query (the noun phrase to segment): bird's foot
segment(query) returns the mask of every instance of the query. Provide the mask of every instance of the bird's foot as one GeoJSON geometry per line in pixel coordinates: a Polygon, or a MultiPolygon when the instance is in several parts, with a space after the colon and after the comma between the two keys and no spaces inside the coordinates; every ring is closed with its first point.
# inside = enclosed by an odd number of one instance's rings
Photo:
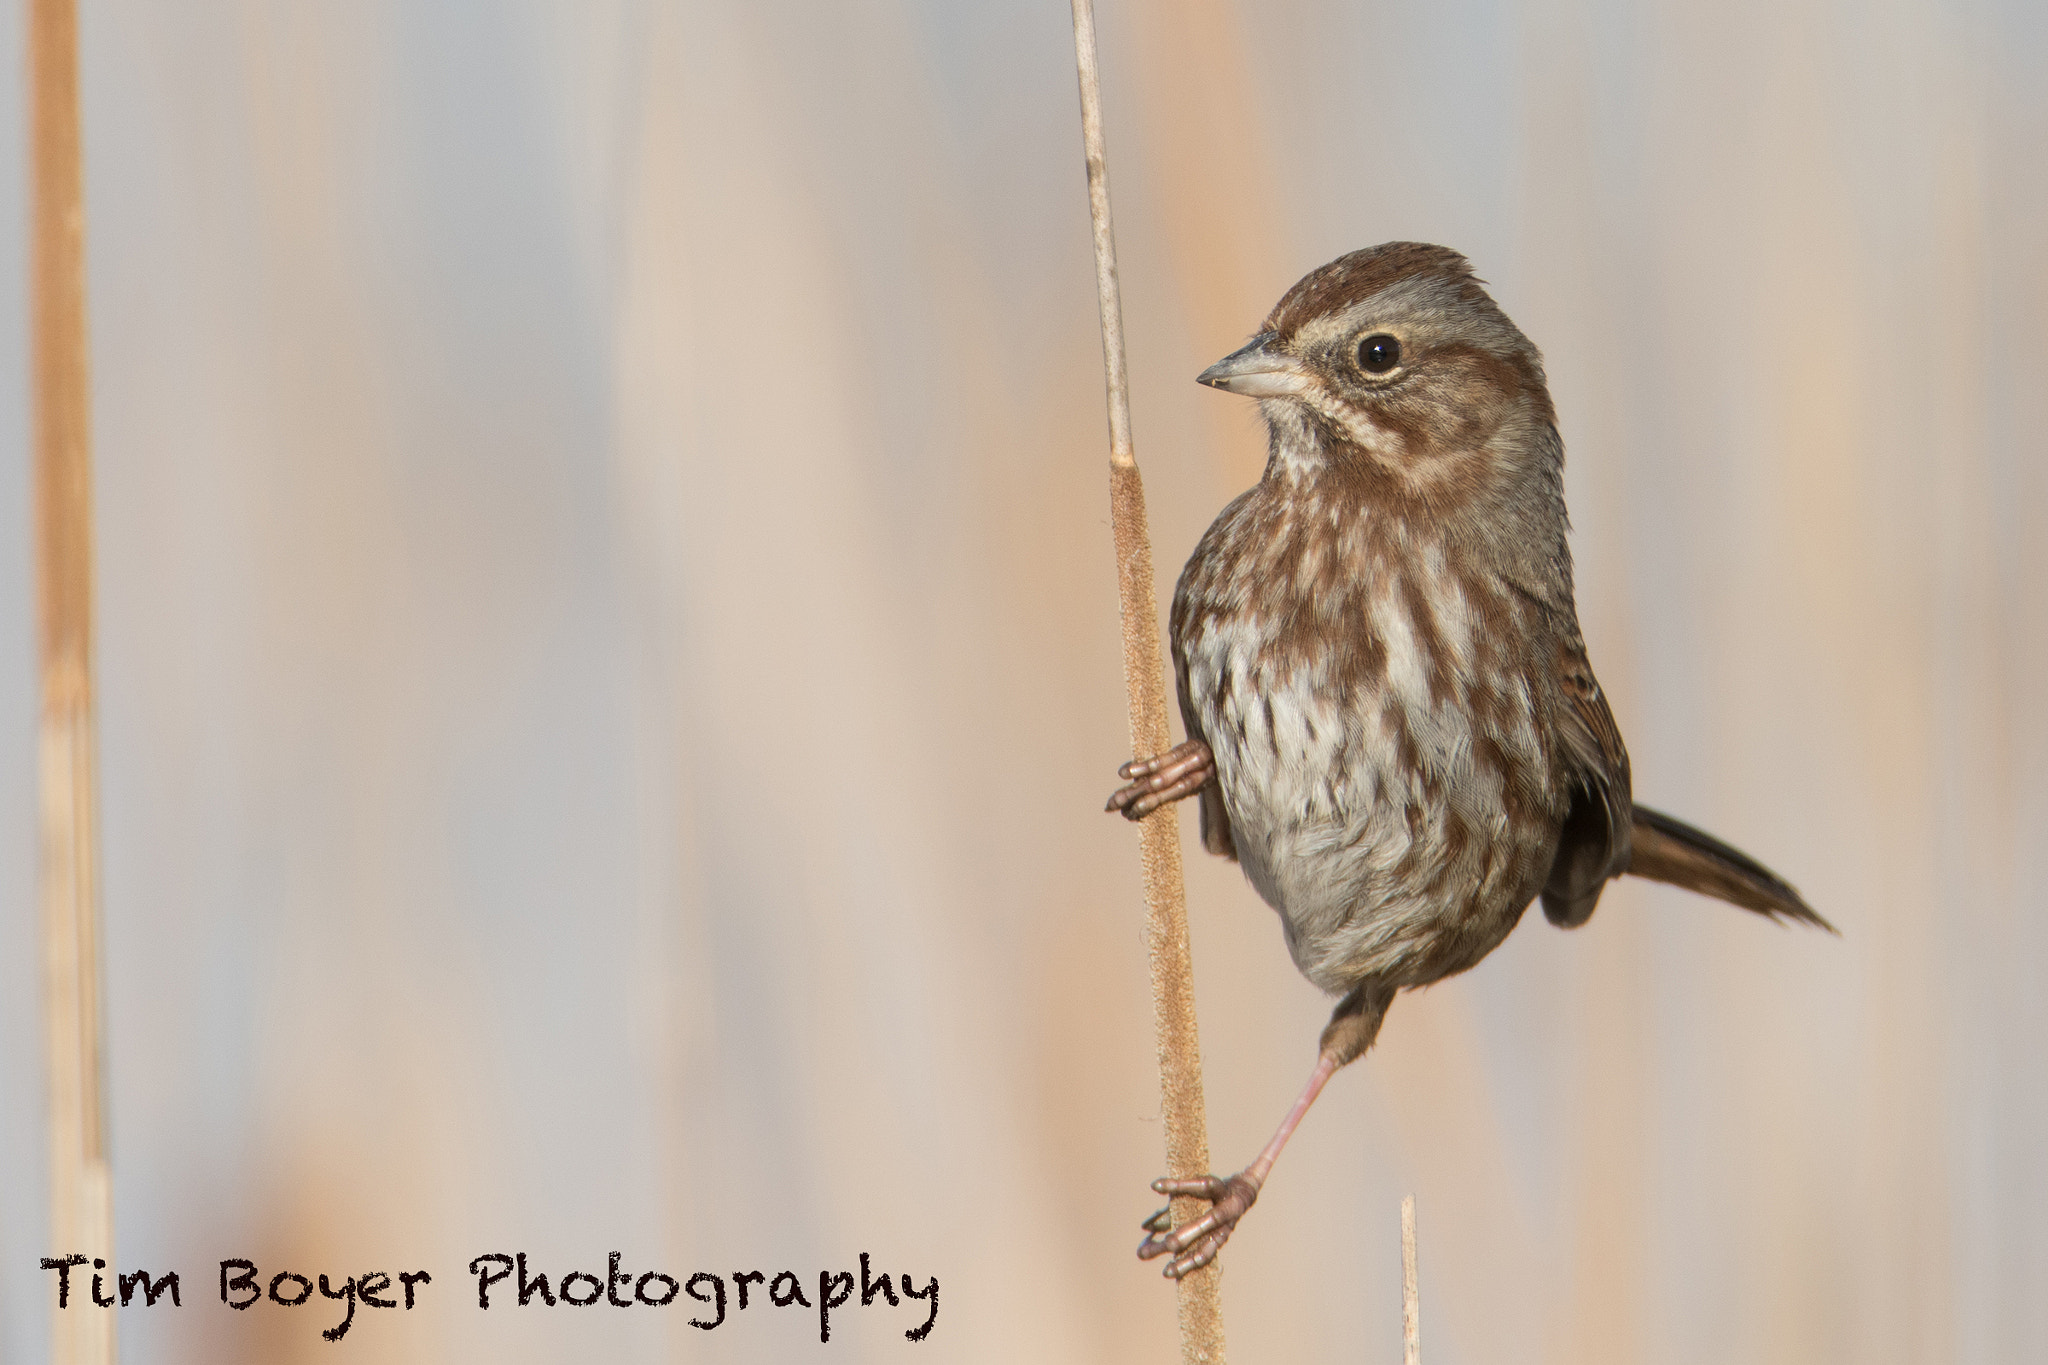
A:
{"type": "Polygon", "coordinates": [[[1138,821],[1160,807],[1193,794],[1215,777],[1216,770],[1211,750],[1204,741],[1197,739],[1187,741],[1155,757],[1131,761],[1119,768],[1118,775],[1130,783],[1111,795],[1104,810],[1119,811],[1128,819],[1138,821]]]}
{"type": "Polygon", "coordinates": [[[1151,1182],[1153,1191],[1174,1198],[1186,1196],[1207,1200],[1212,1205],[1207,1212],[1174,1229],[1170,1222],[1170,1207],[1159,1210],[1142,1224],[1148,1235],[1137,1250],[1138,1258],[1148,1260],[1163,1256],[1171,1257],[1164,1269],[1164,1275],[1177,1280],[1211,1262],[1231,1236],[1233,1229],[1258,1198],[1260,1183],[1249,1170],[1224,1180],[1213,1175],[1192,1179],[1162,1179],[1151,1182]]]}

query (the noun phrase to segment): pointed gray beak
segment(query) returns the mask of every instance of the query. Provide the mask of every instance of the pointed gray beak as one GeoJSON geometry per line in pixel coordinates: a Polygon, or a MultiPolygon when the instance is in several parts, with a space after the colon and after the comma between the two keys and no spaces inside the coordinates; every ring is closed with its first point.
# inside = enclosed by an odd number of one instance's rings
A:
{"type": "Polygon", "coordinates": [[[1262,399],[1297,396],[1306,390],[1309,380],[1306,371],[1295,359],[1277,350],[1278,336],[1263,332],[1249,344],[1214,364],[1197,376],[1198,382],[1233,393],[1262,399]]]}

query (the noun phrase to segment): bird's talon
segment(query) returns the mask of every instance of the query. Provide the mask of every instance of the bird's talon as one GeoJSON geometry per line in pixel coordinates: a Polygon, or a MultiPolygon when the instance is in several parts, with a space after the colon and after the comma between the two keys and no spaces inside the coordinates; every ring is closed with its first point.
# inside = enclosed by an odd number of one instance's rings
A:
{"type": "Polygon", "coordinates": [[[1136,1252],[1141,1259],[1169,1258],[1163,1272],[1166,1277],[1177,1280],[1213,1261],[1246,1211],[1257,1201],[1258,1183],[1242,1173],[1227,1180],[1211,1175],[1189,1179],[1160,1178],[1151,1183],[1153,1191],[1171,1198],[1190,1197],[1206,1200],[1212,1207],[1176,1228],[1170,1224],[1170,1207],[1153,1214],[1143,1225],[1148,1234],[1136,1252]]]}
{"type": "Polygon", "coordinates": [[[1159,808],[1192,794],[1213,779],[1215,772],[1213,756],[1207,744],[1199,740],[1190,740],[1160,755],[1133,760],[1118,768],[1118,775],[1129,783],[1109,796],[1104,810],[1120,812],[1133,821],[1139,820],[1159,808]]]}

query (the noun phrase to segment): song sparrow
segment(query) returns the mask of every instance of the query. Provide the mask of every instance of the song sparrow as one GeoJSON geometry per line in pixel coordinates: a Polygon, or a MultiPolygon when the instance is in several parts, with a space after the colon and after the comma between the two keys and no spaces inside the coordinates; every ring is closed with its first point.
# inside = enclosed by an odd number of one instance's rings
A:
{"type": "Polygon", "coordinates": [[[1198,795],[1204,847],[1236,860],[1280,918],[1295,964],[1314,984],[1339,997],[1308,1083],[1266,1149],[1238,1176],[1154,1181],[1155,1192],[1209,1200],[1210,1210],[1175,1230],[1163,1210],[1147,1221],[1140,1257],[1169,1256],[1165,1274],[1176,1278],[1212,1260],[1257,1195],[1282,1147],[1332,1074],[1370,1047],[1395,994],[1471,968],[1510,933],[1533,898],[1559,926],[1584,924],[1608,879],[1627,873],[1687,887],[1766,915],[1830,927],[1780,878],[1740,852],[1676,820],[1632,803],[1628,754],[1588,661],[1574,603],[1559,437],[1539,353],[1485,292],[1463,256],[1436,245],[1391,243],[1347,255],[1310,273],[1286,293],[1250,343],[1200,374],[1200,382],[1260,400],[1270,455],[1260,483],[1228,505],[1200,541],[1177,584],[1169,625],[1186,743],[1124,766],[1109,807],[1136,821],[1167,802],[1198,795]]]}

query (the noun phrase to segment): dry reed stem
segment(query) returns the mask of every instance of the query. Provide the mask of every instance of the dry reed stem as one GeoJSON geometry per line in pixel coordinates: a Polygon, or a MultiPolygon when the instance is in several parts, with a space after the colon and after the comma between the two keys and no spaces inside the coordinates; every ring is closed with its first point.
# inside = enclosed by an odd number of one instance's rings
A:
{"type": "MultiPolygon", "coordinates": [[[[1142,483],[1132,446],[1124,345],[1102,127],[1092,0],[1072,0],[1111,432],[1111,502],[1133,754],[1142,757],[1166,751],[1170,737],[1142,483]]],[[[1140,852],[1147,907],[1147,934],[1156,1023],[1168,1175],[1182,1179],[1207,1174],[1209,1162],[1177,815],[1169,806],[1155,812],[1140,823],[1140,852]]],[[[1177,1282],[1183,1360],[1190,1365],[1221,1365],[1224,1359],[1218,1265],[1214,1262],[1177,1282]]],[[[1172,1219],[1178,1225],[1203,1211],[1201,1200],[1175,1199],[1172,1219]]]]}
{"type": "MultiPolygon", "coordinates": [[[[51,1249],[58,1255],[81,1253],[113,1264],[110,1180],[105,1147],[97,871],[97,807],[92,655],[92,547],[89,397],[82,185],[74,0],[31,0],[29,11],[32,166],[32,301],[36,554],[42,701],[40,748],[41,887],[50,1099],[51,1249]]],[[[114,1314],[77,1305],[53,1315],[52,1360],[59,1365],[113,1365],[114,1314]]]]}
{"type": "Polygon", "coordinates": [[[1419,1286],[1416,1238],[1415,1197],[1411,1194],[1403,1198],[1401,1210],[1403,1277],[1403,1325],[1404,1365],[1420,1365],[1419,1324],[1419,1286]]]}

